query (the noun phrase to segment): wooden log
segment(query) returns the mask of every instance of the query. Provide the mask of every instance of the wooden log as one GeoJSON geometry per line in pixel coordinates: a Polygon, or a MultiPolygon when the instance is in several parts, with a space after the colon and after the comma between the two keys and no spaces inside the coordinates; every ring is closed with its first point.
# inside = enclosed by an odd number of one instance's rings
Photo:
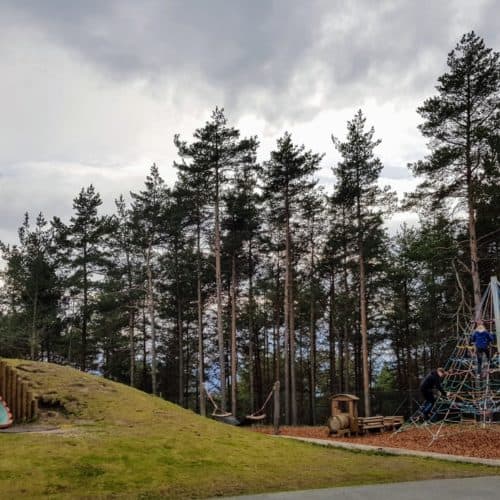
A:
{"type": "Polygon", "coordinates": [[[21,419],[24,421],[28,420],[27,419],[27,409],[26,386],[24,382],[21,382],[21,391],[20,404],[21,402],[20,411],[21,419]]]}
{"type": "Polygon", "coordinates": [[[0,394],[4,399],[6,396],[6,365],[4,361],[0,361],[0,394]]]}
{"type": "Polygon", "coordinates": [[[341,430],[342,431],[346,429],[350,429],[350,421],[349,416],[346,412],[329,418],[328,422],[328,426],[331,433],[339,434],[341,430]]]}
{"type": "Polygon", "coordinates": [[[16,420],[17,416],[16,407],[15,409],[16,404],[17,386],[16,388],[15,380],[15,376],[11,368],[9,366],[9,375],[10,397],[10,406],[9,406],[13,415],[14,422],[16,420]]]}
{"type": "Polygon", "coordinates": [[[38,414],[38,403],[36,397],[33,397],[32,401],[31,399],[31,419],[33,420],[37,418],[38,414]]]}
{"type": "Polygon", "coordinates": [[[31,403],[33,399],[33,392],[28,389],[27,388],[26,397],[26,419],[29,421],[33,420],[32,419],[32,405],[31,403]]]}
{"type": "Polygon", "coordinates": [[[22,383],[21,379],[17,374],[16,377],[16,384],[17,388],[16,403],[18,419],[19,422],[23,420],[22,405],[22,383]]]}
{"type": "Polygon", "coordinates": [[[8,368],[6,365],[5,374],[5,392],[4,396],[3,396],[6,403],[9,407],[10,409],[11,399],[11,394],[10,373],[8,368]]]}

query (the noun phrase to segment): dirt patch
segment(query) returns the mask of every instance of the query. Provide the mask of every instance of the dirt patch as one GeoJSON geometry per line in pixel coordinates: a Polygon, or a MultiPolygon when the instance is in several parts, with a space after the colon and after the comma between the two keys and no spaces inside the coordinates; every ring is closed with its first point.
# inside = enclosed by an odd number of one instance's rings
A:
{"type": "Polygon", "coordinates": [[[11,427],[1,430],[0,432],[5,433],[42,433],[46,434],[51,433],[64,433],[65,431],[59,427],[53,426],[33,425],[27,424],[23,425],[22,424],[18,425],[15,425],[11,427]]]}
{"type": "Polygon", "coordinates": [[[42,369],[37,365],[27,364],[18,364],[16,367],[17,370],[23,371],[31,373],[46,373],[46,371],[42,369]]]}
{"type": "MultiPolygon", "coordinates": [[[[470,425],[448,425],[443,427],[437,440],[431,443],[432,436],[426,428],[413,428],[397,433],[388,432],[351,437],[337,438],[329,436],[327,427],[292,427],[288,426],[280,427],[280,434],[284,435],[322,439],[383,447],[405,448],[406,449],[483,458],[500,459],[500,425],[493,424],[484,429],[470,425]]],[[[273,430],[271,427],[255,427],[254,431],[268,434],[272,434],[273,430]]]]}

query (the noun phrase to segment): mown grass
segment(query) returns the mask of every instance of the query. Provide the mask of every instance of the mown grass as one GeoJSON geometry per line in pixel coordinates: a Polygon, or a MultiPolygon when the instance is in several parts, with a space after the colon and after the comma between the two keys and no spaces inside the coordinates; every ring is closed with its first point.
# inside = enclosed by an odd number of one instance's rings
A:
{"type": "Polygon", "coordinates": [[[10,360],[30,382],[44,401],[59,408],[63,414],[55,413],[49,420],[58,424],[65,432],[61,434],[0,434],[0,498],[112,498],[194,498],[347,485],[496,474],[500,472],[498,468],[407,457],[397,457],[338,450],[261,435],[215,422],[134,389],[60,366],[10,360]]]}

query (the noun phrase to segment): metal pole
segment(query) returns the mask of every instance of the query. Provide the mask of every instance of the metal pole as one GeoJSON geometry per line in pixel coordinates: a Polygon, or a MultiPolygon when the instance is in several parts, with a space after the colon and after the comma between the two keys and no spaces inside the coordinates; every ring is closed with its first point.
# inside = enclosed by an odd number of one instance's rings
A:
{"type": "Polygon", "coordinates": [[[500,289],[498,281],[496,276],[491,276],[491,290],[493,302],[495,329],[497,345],[497,355],[500,356],[500,289]]]}

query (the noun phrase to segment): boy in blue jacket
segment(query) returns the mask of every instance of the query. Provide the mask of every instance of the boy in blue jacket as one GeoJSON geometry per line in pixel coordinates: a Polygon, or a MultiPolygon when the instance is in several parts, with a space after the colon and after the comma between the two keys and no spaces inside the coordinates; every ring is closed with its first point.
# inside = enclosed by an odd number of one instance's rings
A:
{"type": "Polygon", "coordinates": [[[489,364],[491,359],[490,354],[490,345],[494,343],[495,337],[488,331],[486,329],[482,321],[478,321],[475,331],[472,334],[470,338],[470,344],[474,343],[476,353],[477,361],[477,371],[478,377],[481,373],[482,367],[482,362],[483,354],[485,355],[489,364]]]}

